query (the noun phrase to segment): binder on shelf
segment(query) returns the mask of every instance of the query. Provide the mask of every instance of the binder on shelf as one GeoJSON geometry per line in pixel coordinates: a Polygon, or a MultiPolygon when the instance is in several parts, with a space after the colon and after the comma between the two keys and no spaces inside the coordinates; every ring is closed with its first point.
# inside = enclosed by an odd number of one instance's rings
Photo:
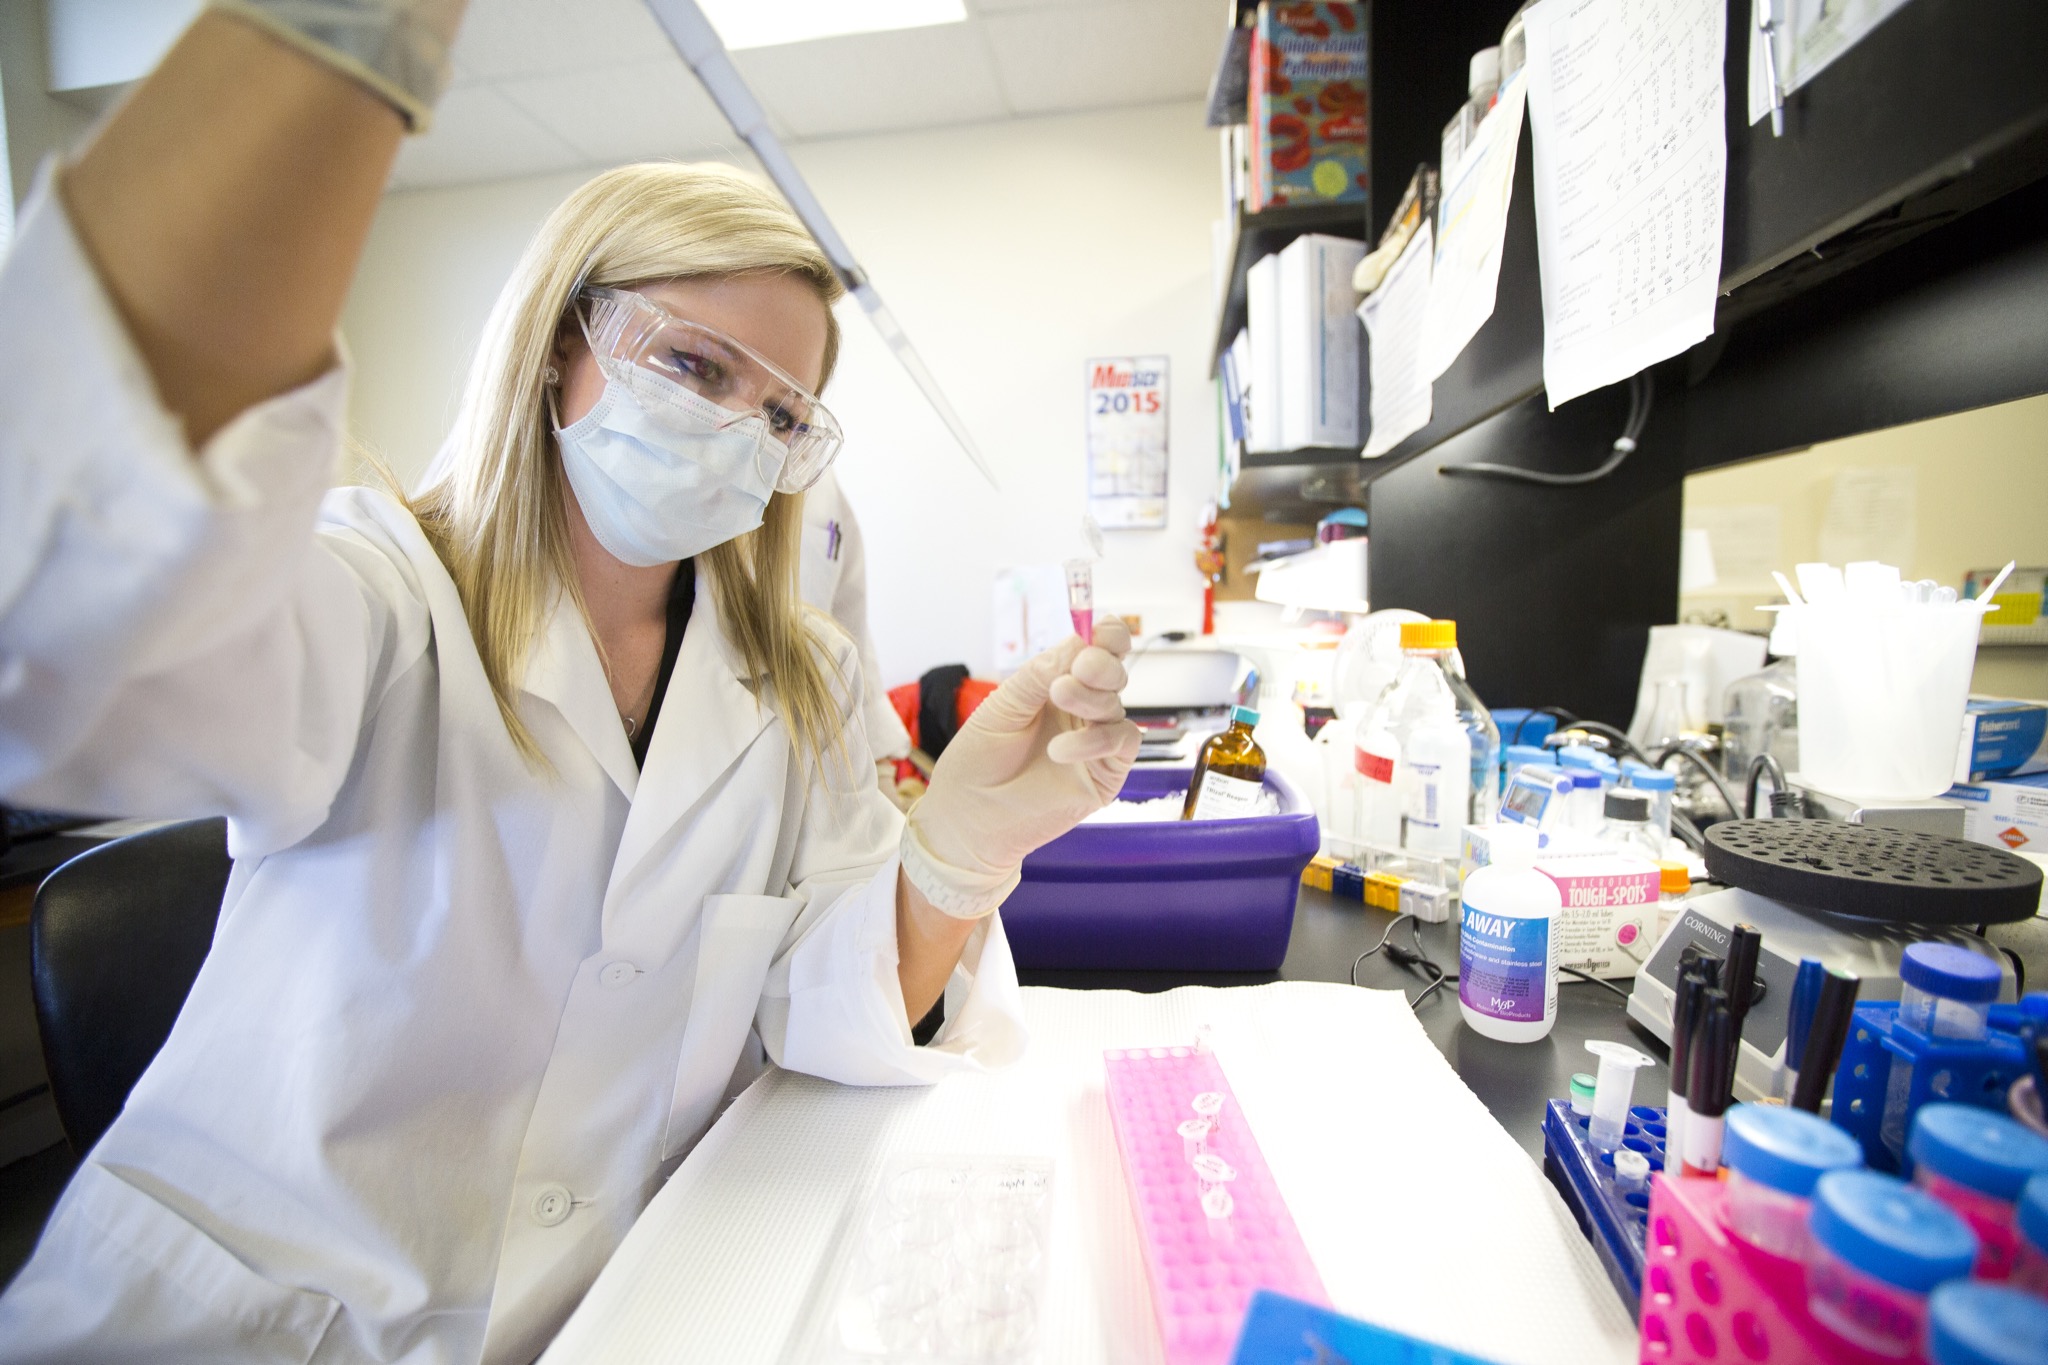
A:
{"type": "Polygon", "coordinates": [[[1311,233],[1296,239],[1277,254],[1278,408],[1280,448],[1297,449],[1313,446],[1357,446],[1360,442],[1359,344],[1361,328],[1355,313],[1354,271],[1366,252],[1363,241],[1311,233]]]}
{"type": "Polygon", "coordinates": [[[1283,442],[1280,419],[1281,365],[1280,338],[1279,257],[1270,254],[1253,263],[1246,272],[1247,324],[1250,358],[1248,388],[1250,397],[1248,451],[1254,453],[1277,452],[1288,448],[1283,442]]]}

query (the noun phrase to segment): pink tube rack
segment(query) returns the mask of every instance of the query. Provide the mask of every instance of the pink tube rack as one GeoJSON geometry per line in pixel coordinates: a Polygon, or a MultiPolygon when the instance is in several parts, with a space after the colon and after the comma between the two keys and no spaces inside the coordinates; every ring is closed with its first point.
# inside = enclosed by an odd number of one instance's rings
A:
{"type": "Polygon", "coordinates": [[[1639,1356],[1646,1365],[1923,1365],[1923,1356],[1886,1357],[1844,1343],[1816,1323],[1808,1310],[1805,1273],[1800,1262],[1774,1257],[1736,1241],[1722,1225],[1725,1185],[1719,1178],[1671,1178],[1653,1175],[1640,1320],[1639,1356]]]}
{"type": "MultiPolygon", "coordinates": [[[[1144,1254],[1154,1308],[1168,1365],[1219,1365],[1229,1359],[1254,1289],[1265,1289],[1327,1306],[1325,1288],[1214,1054],[1188,1047],[1106,1051],[1107,1097],[1144,1254]],[[1228,1191],[1228,1199],[1211,1199],[1209,1207],[1229,1210],[1219,1219],[1204,1211],[1204,1175],[1198,1173],[1179,1126],[1215,1105],[1213,1098],[1196,1107],[1196,1096],[1219,1096],[1222,1101],[1202,1151],[1219,1159],[1235,1176],[1210,1187],[1228,1191]]],[[[1206,1176],[1219,1174],[1214,1162],[1204,1162],[1206,1176]]]]}

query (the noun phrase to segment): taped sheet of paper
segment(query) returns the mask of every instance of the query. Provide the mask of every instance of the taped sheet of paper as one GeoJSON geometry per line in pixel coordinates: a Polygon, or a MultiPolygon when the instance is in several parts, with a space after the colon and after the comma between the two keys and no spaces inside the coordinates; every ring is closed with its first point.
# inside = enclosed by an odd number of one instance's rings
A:
{"type": "MultiPolygon", "coordinates": [[[[1772,0],[1776,26],[1775,43],[1780,94],[1790,96],[1863,38],[1909,0],[1772,0]]],[[[1764,36],[1758,28],[1759,0],[1751,0],[1751,24],[1748,37],[1748,117],[1752,125],[1769,116],[1772,104],[1764,36]]]]}
{"type": "Polygon", "coordinates": [[[1383,455],[1428,423],[1432,413],[1432,380],[1423,363],[1424,335],[1432,307],[1432,228],[1424,221],[1375,291],[1357,309],[1368,336],[1370,430],[1362,453],[1367,459],[1383,455]]]}
{"type": "Polygon", "coordinates": [[[1422,360],[1424,379],[1432,381],[1443,374],[1493,313],[1527,91],[1527,78],[1518,72],[1501,91],[1497,104],[1482,120],[1473,143],[1455,168],[1445,168],[1437,218],[1438,234],[1422,360]]]}
{"type": "Polygon", "coordinates": [[[1789,569],[1789,565],[1781,562],[1782,512],[1776,504],[1732,504],[1685,509],[1684,521],[1687,532],[1697,529],[1708,535],[1718,587],[1724,592],[1776,593],[1771,574],[1773,569],[1789,569]]]}
{"type": "Polygon", "coordinates": [[[1636,1360],[1637,1329],[1555,1189],[1432,1045],[1401,994],[1317,982],[1223,989],[1185,988],[1159,993],[1024,989],[1030,1050],[1007,1071],[955,1074],[930,1087],[846,1087],[773,1068],[738,1099],[655,1197],[543,1357],[543,1365],[688,1359],[754,1365],[811,1359],[800,1351],[829,1307],[831,1277],[855,1237],[853,1217],[896,1152],[1051,1157],[1054,1208],[1035,1358],[1058,1365],[1158,1365],[1164,1358],[1105,1095],[1102,1052],[1107,1048],[1190,1044],[1203,1024],[1337,1310],[1505,1365],[1618,1365],[1636,1360]],[[1380,1153],[1422,1153],[1453,1180],[1394,1179],[1361,1165],[1361,1141],[1380,1153]]]}
{"type": "Polygon", "coordinates": [[[1726,170],[1723,81],[1727,8],[1717,0],[1541,0],[1524,13],[1545,339],[1544,374],[1550,407],[1625,379],[1711,335],[1720,270],[1726,170]]]}
{"type": "Polygon", "coordinates": [[[1871,559],[1909,570],[1913,565],[1917,542],[1917,472],[1911,465],[1846,468],[1835,473],[1819,536],[1819,559],[1836,566],[1871,559]]]}

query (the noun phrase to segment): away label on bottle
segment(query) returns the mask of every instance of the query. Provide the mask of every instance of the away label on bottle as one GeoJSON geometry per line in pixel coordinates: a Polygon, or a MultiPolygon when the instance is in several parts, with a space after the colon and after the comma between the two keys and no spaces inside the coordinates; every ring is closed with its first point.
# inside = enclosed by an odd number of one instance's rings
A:
{"type": "Polygon", "coordinates": [[[1193,816],[1196,820],[1211,819],[1247,818],[1257,815],[1262,783],[1211,771],[1204,774],[1193,816]]]}
{"type": "Polygon", "coordinates": [[[1508,1022],[1542,1022],[1550,986],[1553,948],[1550,919],[1490,914],[1467,900],[1461,909],[1459,990],[1462,1001],[1475,1012],[1508,1022]]]}
{"type": "Polygon", "coordinates": [[[1354,766],[1356,771],[1368,780],[1385,784],[1392,784],[1394,776],[1395,760],[1391,757],[1372,753],[1362,748],[1354,748],[1354,766]]]}

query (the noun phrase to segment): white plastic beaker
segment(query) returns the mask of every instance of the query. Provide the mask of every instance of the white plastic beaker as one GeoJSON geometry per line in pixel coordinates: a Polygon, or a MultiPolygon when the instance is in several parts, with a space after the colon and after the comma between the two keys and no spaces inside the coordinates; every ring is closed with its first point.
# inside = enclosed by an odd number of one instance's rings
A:
{"type": "Polygon", "coordinates": [[[1919,801],[1938,796],[1952,785],[1982,614],[1979,603],[1932,604],[1880,603],[1842,596],[1824,605],[1793,606],[1800,647],[1797,662],[1801,778],[1804,784],[1831,794],[1869,801],[1919,801]]]}

